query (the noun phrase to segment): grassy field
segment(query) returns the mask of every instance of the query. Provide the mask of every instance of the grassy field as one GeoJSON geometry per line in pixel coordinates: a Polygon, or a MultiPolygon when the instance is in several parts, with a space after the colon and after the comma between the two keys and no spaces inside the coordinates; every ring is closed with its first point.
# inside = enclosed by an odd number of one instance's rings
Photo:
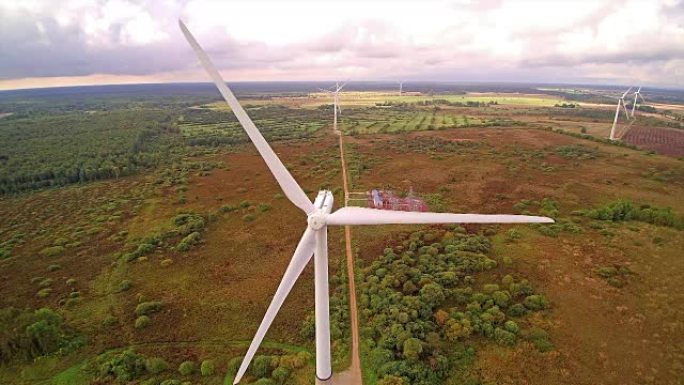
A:
{"type": "MultiPolygon", "coordinates": [[[[385,93],[345,94],[339,127],[348,134],[347,163],[353,192],[379,187],[419,193],[437,211],[542,214],[556,218],[553,226],[363,227],[353,228],[365,384],[375,384],[386,376],[399,376],[406,385],[428,377],[429,383],[566,384],[676,384],[684,375],[684,307],[678,284],[684,280],[682,220],[684,213],[684,163],[679,159],[600,141],[611,118],[609,108],[599,106],[573,111],[552,107],[558,100],[545,96],[505,94],[435,96],[453,102],[498,102],[476,107],[432,104],[430,96],[408,95],[400,97],[385,93]]],[[[230,382],[290,259],[306,220],[284,197],[232,115],[209,98],[198,96],[196,100],[137,102],[138,110],[97,100],[107,108],[102,116],[75,109],[24,112],[2,118],[0,160],[18,165],[5,178],[23,184],[35,168],[80,166],[86,158],[112,168],[134,156],[151,161],[122,174],[102,172],[96,177],[49,184],[35,184],[0,195],[0,382],[11,384],[162,383],[165,379],[210,384],[230,382]],[[162,117],[168,126],[144,137],[137,147],[138,134],[162,117]],[[63,146],[75,129],[88,140],[63,146]],[[106,115],[118,117],[113,128],[101,126],[98,122],[106,115]]],[[[338,142],[331,129],[332,111],[323,98],[273,96],[243,102],[282,160],[312,198],[319,188],[333,189],[337,203],[342,202],[338,142]]],[[[313,377],[313,275],[309,266],[280,312],[246,381],[268,378],[277,383],[310,384],[313,377]]],[[[348,365],[349,334],[342,229],[329,229],[335,371],[348,365]]],[[[636,122],[657,131],[666,120],[660,115],[636,122]]]]}

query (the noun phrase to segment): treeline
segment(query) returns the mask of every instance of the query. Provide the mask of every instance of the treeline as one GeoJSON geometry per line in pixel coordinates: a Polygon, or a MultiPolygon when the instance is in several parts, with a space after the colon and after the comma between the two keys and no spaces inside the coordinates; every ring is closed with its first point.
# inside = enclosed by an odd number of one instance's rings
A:
{"type": "Polygon", "coordinates": [[[152,167],[168,159],[168,148],[171,142],[163,143],[160,139],[165,136],[169,138],[178,133],[173,113],[156,110],[123,110],[111,112],[86,114],[75,114],[0,121],[0,195],[48,187],[61,186],[129,175],[146,168],[152,167]]]}
{"type": "Polygon", "coordinates": [[[485,107],[494,105],[498,105],[498,102],[491,100],[487,102],[479,101],[470,101],[463,102],[455,101],[450,101],[446,99],[433,99],[429,100],[426,100],[414,102],[413,103],[407,102],[402,102],[388,101],[374,104],[379,107],[401,107],[424,106],[435,106],[440,105],[444,106],[461,107],[485,107]]]}

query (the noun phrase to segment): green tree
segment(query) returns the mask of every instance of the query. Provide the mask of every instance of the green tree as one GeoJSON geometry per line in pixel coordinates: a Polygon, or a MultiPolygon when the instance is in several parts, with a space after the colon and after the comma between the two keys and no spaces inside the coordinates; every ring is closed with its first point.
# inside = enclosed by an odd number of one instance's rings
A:
{"type": "Polygon", "coordinates": [[[403,354],[407,359],[412,360],[419,360],[420,356],[423,351],[422,341],[416,338],[409,338],[404,341],[403,346],[403,354]]]}

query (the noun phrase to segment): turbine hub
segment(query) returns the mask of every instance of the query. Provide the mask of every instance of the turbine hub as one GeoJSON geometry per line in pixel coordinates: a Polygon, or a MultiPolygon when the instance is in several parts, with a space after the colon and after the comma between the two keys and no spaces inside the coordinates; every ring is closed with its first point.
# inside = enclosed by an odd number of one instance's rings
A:
{"type": "Polygon", "coordinates": [[[326,223],[325,219],[325,215],[321,213],[314,213],[309,216],[307,220],[309,227],[313,229],[314,230],[319,230],[323,227],[324,227],[326,223]]]}

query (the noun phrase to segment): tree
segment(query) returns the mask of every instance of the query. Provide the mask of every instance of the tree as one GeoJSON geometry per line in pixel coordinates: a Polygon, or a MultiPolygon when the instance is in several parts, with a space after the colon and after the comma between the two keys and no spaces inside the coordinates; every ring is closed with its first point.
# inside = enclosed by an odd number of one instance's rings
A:
{"type": "Polygon", "coordinates": [[[444,301],[445,295],[442,287],[438,284],[434,283],[430,283],[422,287],[419,293],[421,298],[431,307],[434,307],[444,301]]]}
{"type": "Polygon", "coordinates": [[[416,338],[409,338],[404,341],[403,346],[403,356],[410,360],[418,360],[420,357],[420,355],[423,351],[422,341],[416,338]]]}

